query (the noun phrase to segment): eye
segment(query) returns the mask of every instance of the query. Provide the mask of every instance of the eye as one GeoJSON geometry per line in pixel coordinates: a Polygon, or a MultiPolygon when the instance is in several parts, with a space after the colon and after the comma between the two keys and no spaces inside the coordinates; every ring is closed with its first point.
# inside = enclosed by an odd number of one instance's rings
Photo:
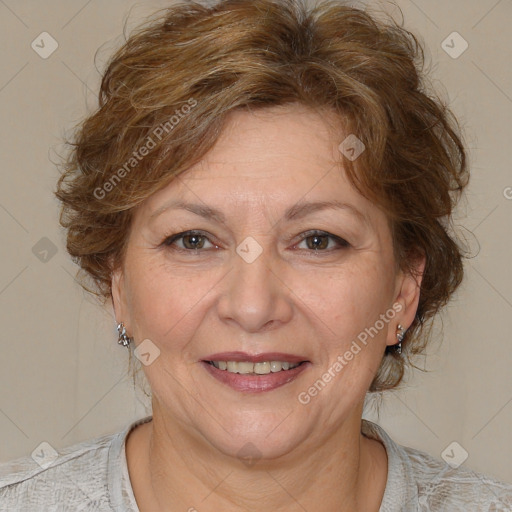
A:
{"type": "MultiPolygon", "coordinates": [[[[198,230],[191,230],[170,235],[165,238],[161,245],[167,247],[177,250],[191,252],[205,249],[218,248],[218,246],[210,241],[206,233],[198,230]],[[210,244],[210,247],[204,244],[210,244]]],[[[306,250],[317,252],[330,252],[334,250],[350,247],[350,244],[345,240],[335,235],[323,231],[313,230],[304,233],[302,239],[297,247],[302,243],[306,242],[306,250]]]]}
{"type": "Polygon", "coordinates": [[[163,246],[172,247],[184,251],[193,251],[203,249],[205,248],[205,242],[210,243],[213,247],[217,247],[211,243],[205,233],[195,230],[191,230],[167,236],[162,243],[163,246]],[[176,242],[182,240],[182,246],[176,244],[176,242]]]}
{"type": "Polygon", "coordinates": [[[315,230],[304,233],[301,243],[306,242],[307,249],[317,252],[329,252],[333,250],[350,247],[350,244],[345,240],[335,235],[322,231],[315,230]],[[329,249],[329,242],[334,241],[334,249],[332,245],[329,249]]]}

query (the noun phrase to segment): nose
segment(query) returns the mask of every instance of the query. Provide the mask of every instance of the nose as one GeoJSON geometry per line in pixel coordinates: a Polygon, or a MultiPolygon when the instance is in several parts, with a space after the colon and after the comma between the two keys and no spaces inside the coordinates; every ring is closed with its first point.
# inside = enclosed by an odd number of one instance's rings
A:
{"type": "Polygon", "coordinates": [[[282,262],[267,248],[252,262],[243,258],[235,251],[232,257],[232,269],[226,276],[221,296],[218,301],[218,313],[222,321],[234,323],[247,332],[255,333],[275,328],[290,321],[293,314],[293,310],[291,297],[292,293],[283,280],[282,262]]]}

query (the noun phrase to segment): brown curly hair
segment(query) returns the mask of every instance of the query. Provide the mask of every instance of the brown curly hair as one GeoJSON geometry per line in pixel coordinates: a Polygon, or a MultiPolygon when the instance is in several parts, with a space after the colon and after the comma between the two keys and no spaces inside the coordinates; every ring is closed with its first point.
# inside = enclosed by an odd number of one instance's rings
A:
{"type": "Polygon", "coordinates": [[[399,385],[411,356],[425,351],[431,318],[445,305],[463,278],[462,252],[450,228],[452,210],[468,180],[467,159],[458,122],[444,102],[427,89],[424,50],[416,37],[392,19],[381,19],[360,9],[327,0],[309,8],[302,0],[224,0],[208,6],[189,1],[170,6],[136,30],[110,59],[102,78],[98,109],[79,125],[65,160],[55,194],[62,204],[60,222],[67,230],[67,250],[81,269],[82,286],[105,301],[111,296],[111,272],[123,262],[134,207],[203,158],[221,134],[227,115],[237,109],[254,109],[298,103],[319,111],[326,109],[337,114],[340,133],[355,133],[367,148],[355,162],[345,157],[343,164],[354,187],[386,212],[392,229],[397,266],[411,273],[418,255],[426,258],[417,314],[404,339],[402,356],[387,351],[369,391],[387,390],[399,385]],[[93,287],[85,284],[92,277],[93,287]]]}

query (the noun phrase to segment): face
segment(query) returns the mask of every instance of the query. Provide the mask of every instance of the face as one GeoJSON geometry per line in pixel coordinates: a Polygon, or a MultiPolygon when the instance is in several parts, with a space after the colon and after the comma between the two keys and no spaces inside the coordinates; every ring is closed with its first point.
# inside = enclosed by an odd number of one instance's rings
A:
{"type": "Polygon", "coordinates": [[[350,185],[344,174],[338,146],[348,134],[335,134],[323,118],[304,108],[295,106],[249,113],[240,111],[232,114],[226,130],[208,156],[151,197],[135,211],[124,266],[113,274],[113,298],[117,321],[123,321],[138,346],[144,340],[147,365],[142,366],[153,391],[153,421],[161,420],[203,445],[234,457],[248,441],[257,447],[259,455],[270,458],[319,446],[355,415],[360,419],[360,407],[378,368],[387,344],[395,344],[397,324],[411,324],[417,307],[417,282],[397,271],[387,217],[350,185]]]}

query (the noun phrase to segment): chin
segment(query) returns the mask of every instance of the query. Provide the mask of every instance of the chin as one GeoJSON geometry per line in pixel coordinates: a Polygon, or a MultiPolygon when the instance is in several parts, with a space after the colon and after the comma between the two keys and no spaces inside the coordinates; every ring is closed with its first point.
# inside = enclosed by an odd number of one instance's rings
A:
{"type": "Polygon", "coordinates": [[[258,461],[271,460],[286,456],[307,439],[307,433],[304,422],[292,418],[289,410],[283,410],[285,414],[246,412],[231,415],[222,422],[222,426],[218,425],[215,431],[211,430],[211,423],[208,425],[210,429],[207,433],[203,431],[203,437],[215,448],[226,456],[240,459],[245,465],[252,465],[258,461]]]}

